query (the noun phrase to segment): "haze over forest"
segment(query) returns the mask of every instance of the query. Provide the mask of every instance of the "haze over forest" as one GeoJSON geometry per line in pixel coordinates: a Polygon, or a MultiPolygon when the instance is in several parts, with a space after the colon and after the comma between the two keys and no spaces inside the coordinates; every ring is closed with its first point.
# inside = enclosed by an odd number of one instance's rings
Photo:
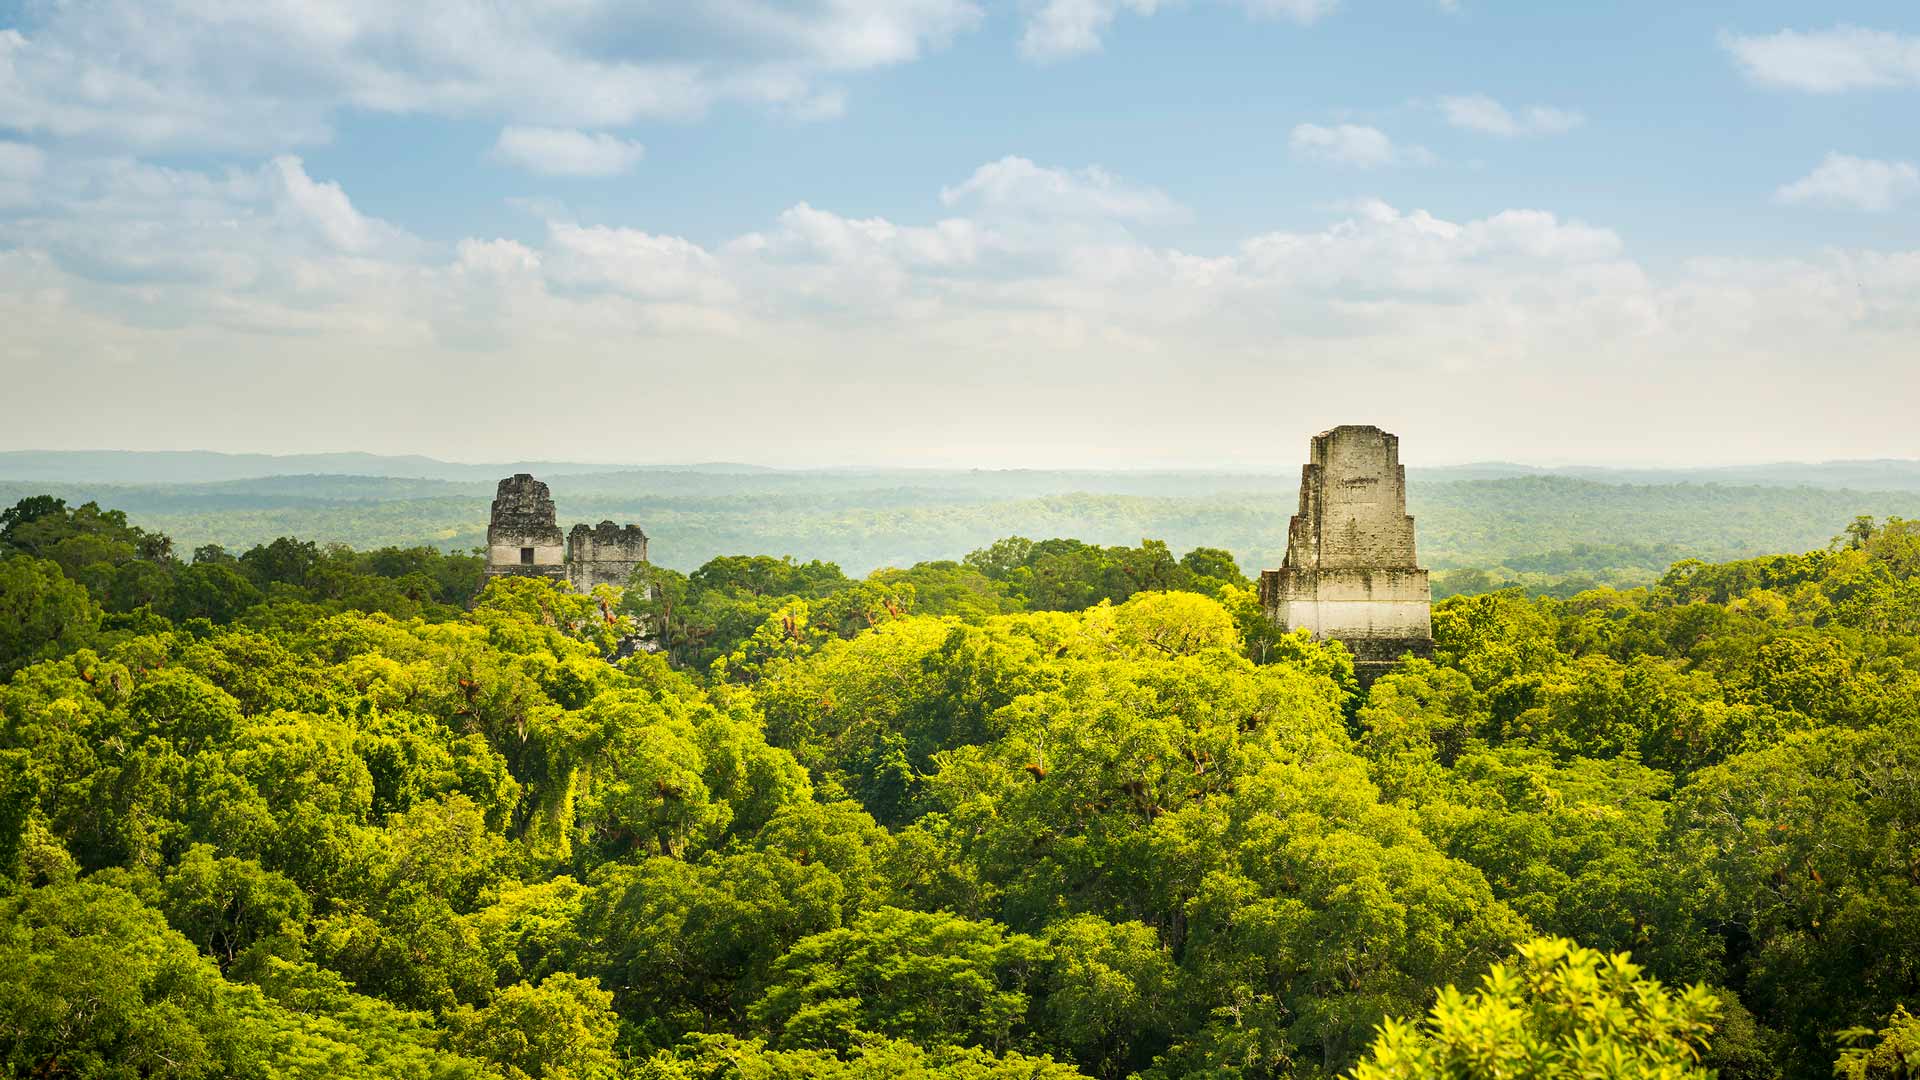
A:
{"type": "MultiPolygon", "coordinates": [[[[165,531],[188,549],[212,542],[238,551],[283,536],[363,547],[424,544],[459,552],[482,544],[489,501],[498,478],[530,470],[551,484],[562,521],[636,521],[650,533],[655,562],[688,572],[718,555],[768,552],[836,563],[850,573],[956,557],[1008,535],[1073,537],[1099,544],[1132,544],[1151,536],[1183,549],[1205,545],[1227,549],[1248,573],[1280,564],[1299,472],[856,469],[790,470],[736,464],[626,468],[575,462],[460,463],[360,454],[296,456],[98,452],[0,452],[0,502],[44,493],[121,508],[138,523],[165,531]]],[[[1692,469],[1542,468],[1500,463],[1409,469],[1410,510],[1417,517],[1423,562],[1438,571],[1440,592],[1507,581],[1568,592],[1592,584],[1634,585],[1650,581],[1682,557],[1716,560],[1821,546],[1857,515],[1920,517],[1920,462],[1891,460],[1692,469]]]]}

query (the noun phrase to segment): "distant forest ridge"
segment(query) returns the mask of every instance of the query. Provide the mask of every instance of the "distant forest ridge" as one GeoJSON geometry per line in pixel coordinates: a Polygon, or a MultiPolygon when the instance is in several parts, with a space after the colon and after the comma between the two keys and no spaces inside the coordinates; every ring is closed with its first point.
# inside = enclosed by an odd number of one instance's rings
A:
{"type": "MultiPolygon", "coordinates": [[[[1218,473],[782,470],[724,467],[569,473],[547,465],[459,466],[484,471],[470,479],[312,474],[180,483],[142,483],[52,479],[9,473],[0,454],[0,506],[38,493],[123,509],[136,524],[171,535],[182,555],[208,542],[238,551],[285,536],[366,548],[421,545],[459,552],[481,545],[495,481],[518,467],[550,482],[562,522],[637,522],[650,533],[656,563],[687,572],[721,554],[766,553],[832,561],[851,574],[960,557],[1006,536],[1069,537],[1104,545],[1133,545],[1145,538],[1164,540],[1178,552],[1207,546],[1228,550],[1249,575],[1281,563],[1299,476],[1218,473]]],[[[1417,517],[1420,562],[1436,571],[1437,596],[1522,583],[1537,592],[1567,593],[1597,584],[1629,587],[1650,582],[1681,558],[1717,561],[1823,547],[1857,516],[1920,518],[1920,484],[1863,489],[1815,484],[1679,481],[1630,483],[1503,466],[1410,471],[1409,510],[1417,517]]],[[[1914,462],[1779,467],[1815,470],[1917,469],[1914,462]]]]}
{"type": "MultiPolygon", "coordinates": [[[[1053,494],[1083,491],[1154,495],[1163,488],[1191,493],[1197,480],[1205,491],[1247,490],[1298,482],[1295,469],[1152,469],[1126,470],[825,468],[785,469],[736,462],[638,465],[560,461],[461,463],[417,455],[382,455],[354,452],[279,455],[184,451],[0,451],[0,481],[45,481],[139,485],[200,485],[275,479],[374,478],[439,481],[490,486],[502,476],[528,471],[544,478],[579,477],[601,485],[631,485],[634,476],[726,477],[773,486],[807,486],[808,481],[942,488],[991,486],[1004,493],[1053,494]]],[[[1608,484],[1656,485],[1686,483],[1920,492],[1920,459],[1875,459],[1701,467],[1643,468],[1596,465],[1541,466],[1504,462],[1409,468],[1410,480],[1445,482],[1539,476],[1567,476],[1608,484]]]]}

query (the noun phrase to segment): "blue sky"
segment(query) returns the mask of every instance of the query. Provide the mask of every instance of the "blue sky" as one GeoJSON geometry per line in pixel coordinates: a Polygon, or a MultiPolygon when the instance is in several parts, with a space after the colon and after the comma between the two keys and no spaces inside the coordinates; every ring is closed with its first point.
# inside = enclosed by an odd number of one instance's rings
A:
{"type": "Polygon", "coordinates": [[[1197,209],[1192,228],[1167,235],[1225,248],[1249,230],[1314,224],[1317,206],[1352,198],[1356,185],[1381,198],[1463,218],[1534,204],[1634,232],[1641,253],[1691,253],[1702,243],[1724,253],[1778,251],[1785,242],[1920,244],[1920,214],[1855,217],[1769,204],[1771,194],[1837,148],[1860,156],[1920,154],[1920,98],[1912,89],[1813,94],[1755,85],[1720,43],[1721,36],[1849,24],[1920,31],[1920,9],[1909,3],[1490,4],[1455,8],[1409,0],[1365,7],[1352,3],[1306,27],[1289,19],[1251,18],[1228,3],[1172,6],[1149,17],[1118,14],[1097,51],[1036,63],[1019,55],[1020,9],[986,9],[977,29],[919,60],[834,80],[846,91],[845,113],[829,121],[805,121],[750,105],[722,106],[699,118],[638,123],[614,130],[646,145],[645,165],[615,177],[531,180],[524,171],[488,159],[499,121],[339,110],[334,140],[303,150],[311,171],[341,182],[362,209],[450,243],[481,229],[538,232],[509,198],[561,199],[581,213],[718,244],[803,201],[853,214],[909,219],[938,213],[937,192],[980,164],[1012,153],[1047,162],[1092,164],[1174,193],[1197,209]],[[1287,139],[1298,122],[1367,124],[1438,155],[1433,166],[1387,169],[1302,168],[1287,139]],[[1448,124],[1441,99],[1475,94],[1516,107],[1542,103],[1580,113],[1579,138],[1496,138],[1448,124]]]}
{"type": "Polygon", "coordinates": [[[1286,464],[1310,432],[1337,422],[1379,422],[1403,432],[1410,460],[1708,462],[1920,455],[1911,417],[1920,393],[1920,11],[1908,3],[1550,4],[1452,0],[718,0],[705,4],[260,3],[0,2],[0,321],[0,369],[35,398],[88,402],[92,425],[50,408],[0,438],[12,446],[417,451],[445,456],[1008,465],[1286,464]],[[501,409],[538,420],[484,430],[473,417],[501,409]]]}

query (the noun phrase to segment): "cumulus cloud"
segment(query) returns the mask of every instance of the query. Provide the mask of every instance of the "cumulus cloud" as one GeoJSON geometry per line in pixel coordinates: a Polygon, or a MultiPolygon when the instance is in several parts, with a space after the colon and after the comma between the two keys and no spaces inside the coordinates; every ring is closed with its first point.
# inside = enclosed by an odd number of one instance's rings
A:
{"type": "Polygon", "coordinates": [[[645,155],[642,144],[605,133],[590,133],[572,129],[523,126],[504,127],[492,148],[491,157],[496,161],[543,175],[569,177],[607,177],[629,172],[645,155]]]}
{"type": "Polygon", "coordinates": [[[271,160],[261,174],[268,197],[281,217],[298,228],[310,230],[335,251],[352,254],[364,254],[380,250],[392,251],[408,246],[412,240],[404,230],[360,213],[337,182],[314,181],[307,173],[300,158],[284,155],[271,160]]]}
{"type": "Polygon", "coordinates": [[[1400,147],[1380,129],[1365,125],[1341,124],[1331,126],[1303,123],[1295,126],[1289,135],[1289,147],[1293,153],[1307,158],[1366,169],[1399,164],[1428,164],[1434,159],[1424,147],[1400,147]]]}
{"type": "Polygon", "coordinates": [[[495,278],[519,276],[538,271],[542,264],[541,254],[518,242],[503,239],[485,240],[469,238],[457,244],[453,270],[455,274],[495,278]]]}
{"type": "MultiPolygon", "coordinates": [[[[512,385],[516,407],[567,416],[566,432],[599,431],[603,453],[641,455],[669,440],[679,454],[783,455],[797,417],[860,417],[846,426],[809,424],[807,455],[871,460],[875,446],[928,448],[930,430],[965,430],[972,446],[1043,437],[1083,455],[1102,432],[1165,433],[1189,453],[1213,461],[1269,442],[1276,422],[1311,431],[1328,407],[1376,418],[1383,379],[1429,409],[1488,408],[1486,394],[1511,393],[1518,424],[1543,394],[1579,394],[1581,410],[1554,410],[1536,445],[1565,445],[1588,416],[1646,404],[1632,372],[1656,367],[1675,392],[1674,431],[1699,431],[1698,393],[1716,387],[1739,424],[1700,435],[1706,441],[1775,417],[1756,371],[1798,372],[1815,353],[1872,376],[1841,383],[1883,388],[1856,396],[1839,383],[1816,404],[1854,429],[1896,421],[1920,323],[1920,252],[1828,252],[1800,260],[1702,259],[1650,272],[1612,229],[1529,207],[1460,219],[1378,201],[1357,202],[1308,227],[1258,233],[1211,248],[1163,246],[1129,235],[1127,225],[1163,213],[1171,198],[1105,171],[1011,159],[989,162],[927,198],[926,216],[874,216],[796,203],[754,232],[712,246],[633,222],[551,221],[536,239],[474,237],[442,247],[408,235],[358,209],[348,192],[291,157],[218,173],[55,157],[42,163],[35,212],[0,217],[0,356],[31,381],[24,392],[53,394],[68,382],[111,389],[86,396],[95,419],[153,433],[147,402],[188,378],[285,402],[275,416],[364,417],[369,429],[457,439],[468,416],[499,407],[499,386],[512,385]],[[1221,410],[1222,387],[1261,409],[1221,410]],[[292,375],[322,365],[339,376],[322,384],[292,375]],[[446,409],[420,414],[419,395],[436,393],[446,409]],[[206,380],[208,370],[245,370],[246,378],[206,380]],[[1311,408],[1293,393],[1306,378],[1314,388],[1311,408]],[[633,395],[582,391],[630,385],[633,395]]],[[[258,414],[239,398],[169,420],[176,425],[258,414]]],[[[1141,443],[1129,439],[1113,460],[1138,460],[1141,443]]],[[[30,442],[58,433],[46,425],[15,434],[30,442]]]]}
{"type": "Polygon", "coordinates": [[[577,225],[550,222],[548,256],[540,260],[550,279],[559,284],[608,288],[640,299],[724,302],[734,293],[717,266],[714,256],[697,244],[676,236],[653,234],[634,228],[577,225]]]}
{"type": "Polygon", "coordinates": [[[1563,134],[1583,125],[1586,118],[1579,112],[1541,105],[1511,109],[1487,95],[1475,94],[1442,98],[1440,106],[1449,124],[1462,129],[1509,138],[1522,136],[1563,134]]]}
{"type": "Polygon", "coordinates": [[[1821,31],[1784,30],[1766,35],[1723,34],[1721,43],[1748,77],[1757,83],[1816,93],[1833,93],[1862,89],[1920,86],[1920,36],[1844,25],[1821,31]]]}
{"type": "Polygon", "coordinates": [[[845,73],[909,62],[979,24],[983,11],[971,0],[731,0],[716,3],[645,5],[599,0],[532,6],[453,0],[408,4],[355,0],[302,4],[209,4],[188,0],[104,0],[85,4],[33,5],[34,24],[0,32],[0,112],[16,130],[145,146],[275,148],[328,139],[335,114],[343,109],[503,118],[518,124],[587,128],[621,127],[641,118],[693,116],[721,102],[746,102],[813,116],[840,108],[842,90],[825,82],[845,73]]]}
{"type": "Polygon", "coordinates": [[[1911,162],[1868,159],[1830,152],[1818,167],[1806,176],[1781,187],[1775,193],[1775,200],[1783,204],[1820,206],[1874,212],[1886,212],[1920,192],[1920,168],[1911,162]]]}
{"type": "Polygon", "coordinates": [[[891,332],[958,343],[1003,333],[1030,334],[1036,343],[1103,340],[1155,353],[1207,339],[1238,348],[1267,338],[1399,335],[1435,321],[1453,326],[1464,306],[1518,306],[1544,325],[1603,299],[1585,296],[1564,311],[1550,293],[1572,296],[1637,276],[1617,234],[1534,209],[1457,222],[1369,201],[1317,231],[1261,233],[1222,253],[1163,249],[1131,237],[1125,224],[1178,219],[1185,212],[1165,193],[1096,168],[1060,168],[1014,157],[986,163],[938,194],[949,216],[923,223],[842,214],[801,202],[768,226],[711,249],[683,237],[625,225],[549,220],[542,243],[470,237],[438,257],[418,240],[360,212],[339,185],[309,176],[299,159],[282,156],[254,169],[214,175],[106,162],[61,178],[73,211],[10,227],[0,218],[0,244],[43,253],[101,309],[159,308],[183,318],[219,317],[233,324],[310,326],[331,316],[344,324],[418,334],[421,310],[434,313],[435,333],[462,348],[511,342],[559,319],[602,328],[628,320],[632,336],[674,329],[778,341],[815,335],[891,332]]]}
{"type": "Polygon", "coordinates": [[[904,226],[883,218],[849,218],[802,202],[781,213],[776,231],[749,234],[729,247],[730,253],[782,262],[813,260],[844,264],[897,263],[907,267],[948,268],[972,264],[979,255],[985,230],[965,219],[948,219],[929,226],[904,226]]]}
{"type": "MultiPolygon", "coordinates": [[[[1104,34],[1122,13],[1148,17],[1177,4],[1177,0],[1041,0],[1029,13],[1017,46],[1022,56],[1042,63],[1101,50],[1104,34]]],[[[1250,18],[1287,20],[1304,25],[1315,22],[1337,9],[1341,0],[1229,0],[1250,18]]]]}
{"type": "Polygon", "coordinates": [[[342,334],[373,321],[409,322],[426,245],[405,230],[360,211],[337,183],[311,176],[300,159],[285,155],[252,168],[207,172],[166,168],[124,159],[77,159],[49,156],[30,212],[10,220],[0,216],[0,248],[14,247],[38,260],[42,280],[64,280],[72,302],[129,325],[152,327],[202,326],[265,334],[342,334]]]}
{"type": "Polygon", "coordinates": [[[1028,18],[1018,43],[1019,53],[1032,60],[1049,61],[1100,50],[1103,33],[1123,10],[1140,15],[1151,15],[1160,7],[1159,0],[1046,0],[1028,18]]]}
{"type": "Polygon", "coordinates": [[[1104,217],[1145,222],[1173,222],[1187,220],[1191,212],[1159,189],[1132,184],[1097,166],[1074,170],[1038,166],[1026,157],[1010,156],[979,166],[964,182],[941,189],[940,200],[947,207],[966,207],[985,213],[1010,213],[1061,218],[1104,217]]]}
{"type": "Polygon", "coordinates": [[[25,205],[32,201],[34,182],[45,169],[45,153],[38,148],[29,144],[0,140],[0,208],[25,205]]]}

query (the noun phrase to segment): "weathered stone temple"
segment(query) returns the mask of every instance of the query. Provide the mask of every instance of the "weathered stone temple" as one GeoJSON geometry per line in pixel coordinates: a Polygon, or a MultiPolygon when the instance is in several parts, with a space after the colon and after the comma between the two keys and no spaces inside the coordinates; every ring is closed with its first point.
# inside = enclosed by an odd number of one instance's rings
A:
{"type": "Polygon", "coordinates": [[[556,523],[556,510],[548,485],[524,473],[500,480],[492,506],[487,538],[487,576],[534,576],[569,582],[582,594],[601,584],[625,587],[634,569],[647,563],[647,535],[636,525],[617,526],[610,519],[592,527],[580,523],[564,536],[556,523]]]}
{"type": "Polygon", "coordinates": [[[1407,655],[1432,656],[1429,575],[1416,564],[1414,519],[1406,513],[1405,472],[1398,458],[1398,438],[1373,426],[1341,426],[1313,437],[1310,462],[1303,466],[1299,508],[1290,521],[1288,549],[1282,567],[1261,572],[1260,597],[1271,620],[1290,629],[1308,628],[1317,640],[1340,639],[1355,656],[1356,672],[1365,686],[1407,655]]]}

